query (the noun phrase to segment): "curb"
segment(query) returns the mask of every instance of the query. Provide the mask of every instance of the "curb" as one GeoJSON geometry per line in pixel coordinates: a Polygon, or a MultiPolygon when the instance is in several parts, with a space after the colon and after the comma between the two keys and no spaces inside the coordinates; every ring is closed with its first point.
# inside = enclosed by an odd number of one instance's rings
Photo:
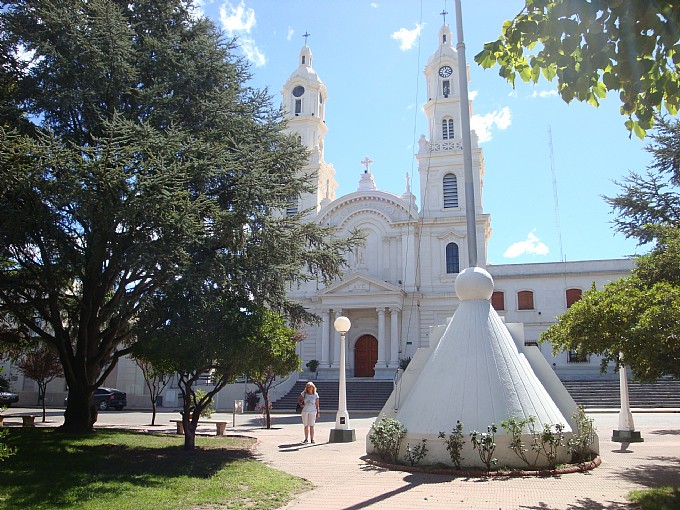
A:
{"type": "Polygon", "coordinates": [[[398,464],[391,464],[367,455],[359,458],[366,463],[373,466],[380,467],[393,471],[401,471],[413,473],[418,473],[442,475],[452,475],[462,477],[475,477],[479,478],[490,477],[550,477],[574,473],[589,471],[601,465],[601,459],[598,455],[594,460],[582,465],[569,465],[568,467],[552,470],[522,470],[500,471],[482,471],[435,468],[423,466],[409,466],[398,464]]]}

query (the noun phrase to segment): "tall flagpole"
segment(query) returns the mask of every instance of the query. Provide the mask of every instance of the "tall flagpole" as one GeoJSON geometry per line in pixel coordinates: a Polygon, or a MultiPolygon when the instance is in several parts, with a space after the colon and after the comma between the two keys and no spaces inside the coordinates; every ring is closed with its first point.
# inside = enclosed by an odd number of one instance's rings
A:
{"type": "Polygon", "coordinates": [[[461,100],[461,115],[464,167],[466,211],[469,267],[476,267],[478,262],[476,213],[472,164],[472,156],[470,118],[466,60],[461,7],[461,0],[455,0],[456,13],[458,70],[459,85],[461,100]]]}

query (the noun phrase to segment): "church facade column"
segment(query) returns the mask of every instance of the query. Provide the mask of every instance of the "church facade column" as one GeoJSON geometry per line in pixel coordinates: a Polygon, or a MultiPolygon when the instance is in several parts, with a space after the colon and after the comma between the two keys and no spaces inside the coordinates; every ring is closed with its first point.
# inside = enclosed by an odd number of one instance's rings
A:
{"type": "Polygon", "coordinates": [[[321,355],[320,366],[325,367],[329,367],[330,363],[329,356],[329,347],[330,337],[329,332],[330,324],[329,320],[330,314],[330,310],[325,310],[321,313],[322,319],[321,330],[321,355]]]}
{"type": "Polygon", "coordinates": [[[391,321],[390,328],[391,337],[390,346],[389,368],[399,368],[399,355],[400,335],[399,322],[400,308],[390,308],[390,317],[391,321]]]}
{"type": "Polygon", "coordinates": [[[381,367],[385,366],[385,308],[377,308],[376,310],[378,314],[378,355],[376,363],[376,366],[381,367]]]}
{"type": "Polygon", "coordinates": [[[340,348],[340,334],[335,330],[334,325],[335,319],[343,315],[341,310],[334,310],[332,317],[332,321],[330,327],[332,330],[330,337],[332,340],[332,348],[333,356],[331,366],[333,368],[339,368],[340,348]]]}

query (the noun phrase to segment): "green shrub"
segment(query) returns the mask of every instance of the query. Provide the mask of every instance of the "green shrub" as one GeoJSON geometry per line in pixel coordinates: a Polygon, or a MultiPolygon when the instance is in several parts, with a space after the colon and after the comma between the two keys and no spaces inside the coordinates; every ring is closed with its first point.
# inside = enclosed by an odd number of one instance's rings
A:
{"type": "Polygon", "coordinates": [[[595,440],[595,428],[593,424],[593,420],[587,417],[583,406],[579,406],[577,410],[572,417],[576,423],[576,431],[573,431],[573,435],[568,442],[568,451],[572,456],[572,462],[582,464],[593,459],[594,454],[591,450],[591,446],[595,440]]]}
{"type": "Polygon", "coordinates": [[[449,453],[453,464],[456,469],[460,469],[461,461],[464,459],[461,454],[462,449],[465,442],[464,436],[462,432],[463,428],[463,424],[458,420],[450,435],[447,437],[444,432],[439,432],[438,437],[444,440],[445,446],[449,453]]]}
{"type": "Polygon", "coordinates": [[[511,418],[502,422],[501,426],[510,433],[511,441],[509,446],[519,458],[525,462],[529,467],[534,468],[541,452],[536,452],[535,456],[531,459],[526,455],[529,450],[522,440],[522,435],[525,427],[527,428],[528,432],[534,435],[534,426],[536,419],[533,415],[529,417],[521,420],[515,418],[511,418]]]}
{"type": "Polygon", "coordinates": [[[481,433],[475,430],[470,433],[473,448],[477,450],[481,461],[483,462],[487,469],[487,471],[491,471],[491,465],[497,464],[498,460],[492,456],[496,448],[495,438],[495,434],[497,431],[497,427],[495,423],[492,423],[487,429],[487,433],[481,433]]]}
{"type": "Polygon", "coordinates": [[[393,418],[387,418],[383,415],[380,421],[372,425],[369,434],[369,440],[373,445],[382,459],[391,462],[396,462],[398,455],[402,439],[405,437],[407,430],[399,421],[393,418]]]}
{"type": "Polygon", "coordinates": [[[541,432],[532,432],[533,438],[532,450],[542,453],[547,457],[549,469],[555,469],[557,462],[557,453],[559,448],[564,446],[564,424],[556,424],[554,425],[545,423],[541,432]]]}
{"type": "Polygon", "coordinates": [[[406,449],[406,453],[405,457],[412,467],[417,464],[425,457],[427,453],[426,442],[427,440],[423,438],[420,444],[416,444],[412,446],[409,444],[407,444],[406,449]]]}

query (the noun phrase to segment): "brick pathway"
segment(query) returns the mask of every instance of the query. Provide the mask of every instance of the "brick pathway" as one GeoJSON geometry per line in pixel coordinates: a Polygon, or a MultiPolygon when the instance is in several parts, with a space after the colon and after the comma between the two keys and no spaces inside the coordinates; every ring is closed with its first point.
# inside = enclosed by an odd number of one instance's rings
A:
{"type": "Polygon", "coordinates": [[[461,509],[500,510],[522,509],[541,510],[618,510],[629,508],[625,495],[631,490],[666,484],[680,485],[680,413],[647,413],[634,415],[636,429],[641,431],[645,442],[632,444],[625,448],[619,443],[611,443],[611,431],[617,427],[617,414],[593,414],[600,437],[602,466],[585,473],[566,474],[555,478],[457,478],[449,476],[390,471],[365,464],[360,458],[365,452],[365,437],[374,418],[351,418],[352,425],[356,430],[357,442],[344,444],[328,443],[329,430],[334,426],[334,415],[322,415],[322,422],[317,424],[316,444],[300,444],[304,434],[298,416],[275,416],[273,430],[247,426],[237,427],[241,432],[257,436],[260,440],[257,451],[262,460],[273,467],[309,480],[315,484],[315,489],[300,495],[286,507],[291,509],[356,510],[365,508],[386,509],[461,509]]]}

